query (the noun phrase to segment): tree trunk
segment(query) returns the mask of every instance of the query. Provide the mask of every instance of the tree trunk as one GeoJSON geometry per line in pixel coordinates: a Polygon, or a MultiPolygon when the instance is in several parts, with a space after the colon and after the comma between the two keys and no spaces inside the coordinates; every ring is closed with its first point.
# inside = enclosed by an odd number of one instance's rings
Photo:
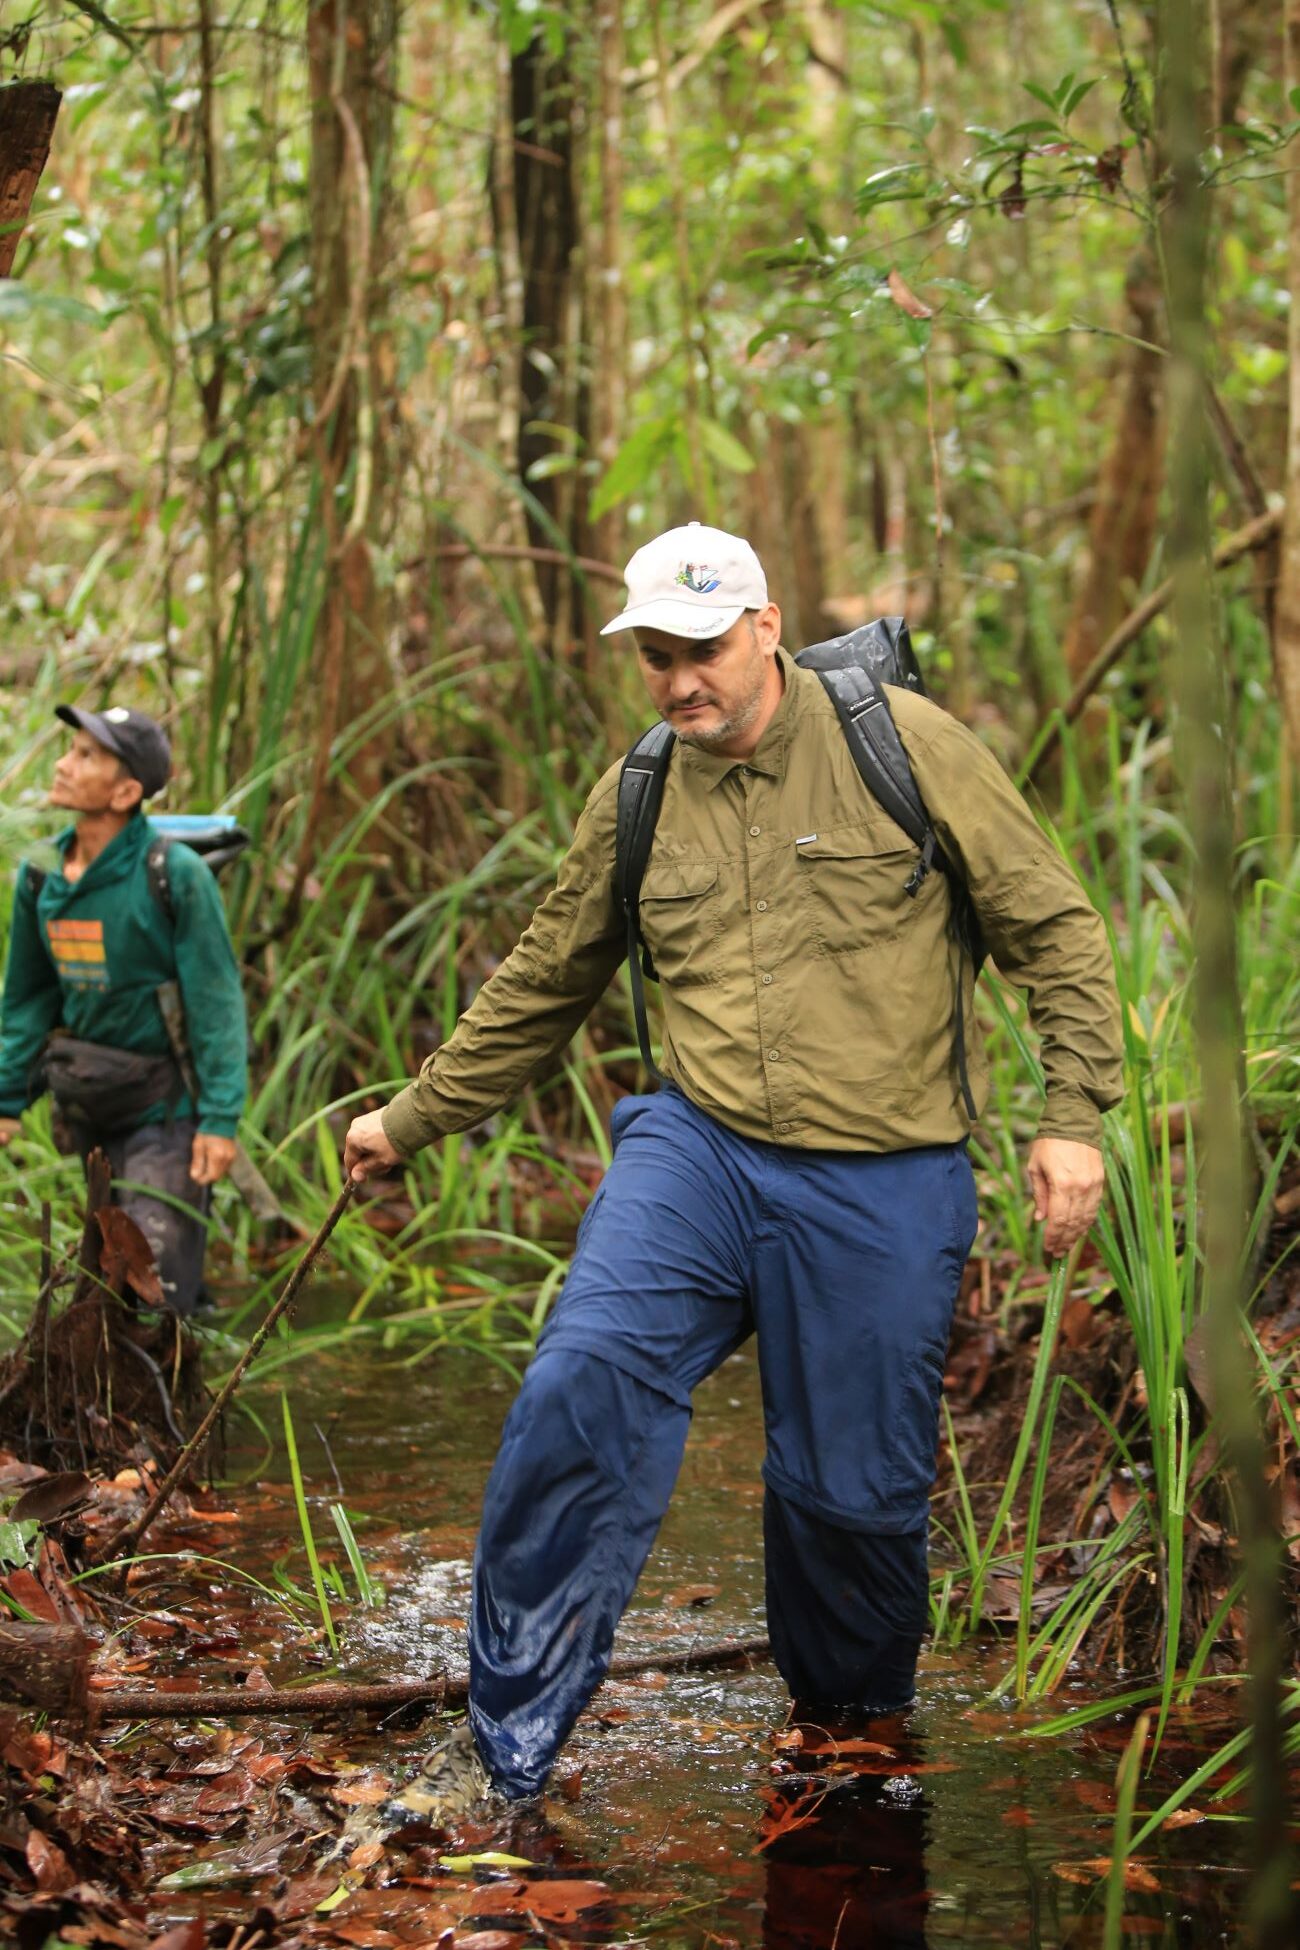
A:
{"type": "MultiPolygon", "coordinates": [[[[1291,763],[1300,762],[1300,184],[1294,163],[1286,176],[1288,223],[1288,280],[1293,299],[1288,313],[1289,385],[1289,427],[1286,460],[1286,498],[1274,640],[1275,673],[1291,763]]],[[[1284,0],[1285,88],[1289,92],[1300,85],[1300,0],[1284,0]]]]}
{"type": "MultiPolygon", "coordinates": [[[[317,666],[320,706],[307,847],[315,852],[322,828],[337,828],[355,800],[330,777],[332,747],[337,734],[376,706],[393,684],[387,656],[387,605],[375,583],[371,554],[386,517],[384,449],[391,362],[377,357],[374,326],[382,312],[392,210],[391,162],[398,17],[394,0],[311,0],[307,15],[307,49],[312,109],[310,179],[314,423],[312,437],[329,548],[326,591],[319,628],[317,666]]],[[[357,798],[373,800],[382,784],[384,737],[371,735],[352,748],[345,767],[357,798]]],[[[299,889],[309,860],[306,850],[299,864],[299,889]]]]}
{"type": "Polygon", "coordinates": [[[47,80],[15,81],[0,88],[0,277],[9,277],[20,237],[48,156],[62,92],[47,80]]]}
{"type": "Polygon", "coordinates": [[[1205,1140],[1197,1177],[1203,1227],[1203,1303],[1215,1394],[1215,1425],[1231,1474],[1245,1585],[1251,1682],[1251,1798],[1253,1874],[1245,1908],[1247,1934],[1257,1950],[1281,1950],[1296,1943],[1282,1703],[1285,1651],[1281,1610],[1281,1550],[1272,1505],[1255,1364],[1243,1335],[1249,1185],[1241,1060],[1243,1032],[1236,945],[1232,722],[1228,686],[1215,638],[1210,548],[1206,401],[1209,337],[1205,306],[1209,201],[1201,149],[1204,85],[1197,0],[1166,0],[1162,12],[1169,195],[1161,216],[1169,298],[1170,517],[1167,550],[1172,582],[1179,768],[1195,860],[1193,912],[1194,1008],[1202,1082],[1205,1140]]]}
{"type": "Polygon", "coordinates": [[[1071,682],[1076,682],[1128,610],[1145,575],[1153,543],[1163,467],[1164,436],[1162,398],[1164,359],[1158,350],[1160,305],[1158,275],[1149,243],[1134,256],[1125,286],[1134,335],[1148,343],[1127,347],[1119,383],[1120,402],[1109,452],[1102,467],[1090,528],[1087,567],[1066,631],[1065,658],[1071,682]]]}
{"type": "MultiPolygon", "coordinates": [[[[623,231],[624,60],[625,56],[623,0],[598,0],[596,23],[598,42],[596,138],[600,192],[599,240],[588,282],[588,314],[593,363],[591,393],[592,451],[602,473],[608,469],[625,435],[628,318],[623,231]]],[[[595,557],[621,565],[625,554],[625,521],[621,506],[606,512],[591,528],[588,551],[595,557]]],[[[597,626],[602,618],[591,617],[588,622],[597,626]]]]}
{"type": "MultiPolygon", "coordinates": [[[[543,513],[526,506],[527,535],[532,546],[551,549],[560,537],[579,552],[574,487],[584,477],[573,470],[528,477],[533,465],[563,451],[551,429],[559,425],[576,431],[590,420],[586,384],[575,372],[578,229],[577,163],[579,148],[577,109],[568,41],[560,58],[553,57],[540,33],[510,61],[510,116],[512,128],[513,207],[521,282],[521,337],[513,350],[518,362],[518,467],[524,487],[543,513]]],[[[573,586],[570,572],[553,564],[538,564],[537,581],[554,646],[562,651],[572,613],[573,586]]]]}

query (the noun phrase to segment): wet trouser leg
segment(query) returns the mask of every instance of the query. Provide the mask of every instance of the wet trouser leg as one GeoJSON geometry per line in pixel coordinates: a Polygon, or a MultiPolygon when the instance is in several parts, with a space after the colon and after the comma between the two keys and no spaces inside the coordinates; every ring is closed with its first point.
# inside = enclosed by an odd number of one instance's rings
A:
{"type": "Polygon", "coordinates": [[[864,1156],[797,1154],[787,1169],[792,1188],[755,1257],[755,1311],[768,1438],[764,1521],[767,1605],[775,1662],[799,1703],[884,1713],[910,1703],[928,1612],[927,1520],[938,1443],[939,1405],[952,1311],[976,1222],[973,1180],[964,1145],[864,1156]]]}
{"type": "Polygon", "coordinates": [[[925,1614],[924,1525],[935,1452],[943,1352],[960,1272],[974,1226],[969,1164],[957,1145],[901,1154],[814,1153],[742,1140],[669,1091],[617,1107],[614,1161],[584,1221],[569,1277],[509,1419],[487,1490],[476,1562],[470,1649],[470,1711],[477,1739],[496,1786],[517,1796],[540,1789],[557,1751],[607,1667],[615,1627],[652,1543],[681,1460],[692,1389],[758,1325],[768,1447],[765,1480],[783,1516],[776,1547],[807,1594],[798,1610],[782,1573],[777,1634],[809,1633],[808,1653],[788,1652],[789,1679],[814,1697],[874,1698],[873,1684],[910,1676],[925,1614]],[[832,1645],[837,1576],[853,1589],[852,1626],[832,1645]],[[875,1609],[861,1588],[886,1559],[895,1565],[875,1609]],[[874,1554],[835,1535],[883,1540],[874,1554]]]}
{"type": "Polygon", "coordinates": [[[195,1310],[201,1288],[207,1240],[206,1220],[212,1189],[198,1185],[190,1178],[189,1165],[196,1128],[196,1120],[176,1118],[84,1143],[83,1157],[95,1141],[107,1155],[114,1182],[114,1201],[137,1223],[150,1245],[163,1289],[164,1305],[181,1315],[195,1310]]]}
{"type": "Polygon", "coordinates": [[[767,1612],[774,1659],[792,1695],[804,1711],[830,1706],[876,1715],[896,1711],[913,1701],[918,1655],[928,1619],[927,1527],[891,1535],[874,1535],[836,1525],[779,1497],[769,1489],[764,1500],[764,1534],[767,1612]]]}
{"type": "Polygon", "coordinates": [[[476,1554],[471,1645],[471,1721],[494,1784],[506,1794],[525,1795],[539,1790],[574,1722],[607,1670],[615,1629],[631,1596],[669,1500],[684,1446],[690,1410],[596,1356],[544,1348],[531,1364],[507,1424],[487,1492],[476,1554]]]}

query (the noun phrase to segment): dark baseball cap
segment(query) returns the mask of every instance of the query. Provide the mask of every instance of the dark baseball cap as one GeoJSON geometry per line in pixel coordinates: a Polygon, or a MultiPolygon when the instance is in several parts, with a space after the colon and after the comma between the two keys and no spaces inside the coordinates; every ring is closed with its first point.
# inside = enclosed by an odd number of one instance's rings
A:
{"type": "Polygon", "coordinates": [[[131,775],[141,783],[144,797],[149,798],[161,790],[170,776],[171,756],[169,740],[157,722],[144,713],[114,705],[98,713],[74,706],[61,705],[56,708],[55,716],[65,723],[82,730],[118,757],[131,775]]]}

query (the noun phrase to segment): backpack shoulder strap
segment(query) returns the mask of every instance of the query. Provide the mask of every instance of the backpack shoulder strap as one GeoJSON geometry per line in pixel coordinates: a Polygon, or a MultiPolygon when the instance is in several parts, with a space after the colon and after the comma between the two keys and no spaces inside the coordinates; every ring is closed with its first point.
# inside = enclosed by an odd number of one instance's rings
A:
{"type": "MultiPolygon", "coordinates": [[[[963,878],[945,861],[882,686],[861,666],[845,666],[817,672],[839,716],[853,760],[867,788],[918,848],[918,858],[905,887],[914,898],[933,866],[946,873],[949,884],[954,932],[978,974],[985,952],[977,916],[963,878]]],[[[968,1117],[975,1123],[976,1109],[969,1081],[962,982],[959,975],[955,1007],[954,1045],[959,1084],[968,1117]]]]}
{"type": "Polygon", "coordinates": [[[166,835],[156,834],[151,840],[145,856],[146,875],[150,892],[170,926],[175,927],[176,916],[169,876],[168,857],[173,841],[166,835]]]}
{"type": "Polygon", "coordinates": [[[665,779],[676,738],[668,724],[659,721],[640,736],[624,760],[618,783],[615,846],[615,897],[625,917],[628,959],[639,1048],[648,1072],[658,1081],[663,1081],[650,1051],[642,974],[654,978],[654,968],[642,941],[639,918],[640,891],[662,801],[665,779]]]}
{"type": "Polygon", "coordinates": [[[897,730],[883,689],[865,668],[857,665],[818,670],[818,675],[838,714],[854,762],[870,793],[916,845],[921,854],[908,885],[908,893],[915,894],[934,863],[937,847],[936,835],[897,730]]]}

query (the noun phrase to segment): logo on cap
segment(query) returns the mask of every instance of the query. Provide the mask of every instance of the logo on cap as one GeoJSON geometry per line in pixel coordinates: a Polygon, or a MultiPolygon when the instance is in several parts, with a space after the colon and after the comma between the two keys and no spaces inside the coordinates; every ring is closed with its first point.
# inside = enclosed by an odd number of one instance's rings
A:
{"type": "Polygon", "coordinates": [[[103,714],[105,721],[116,724],[121,724],[129,721],[130,713],[127,709],[119,706],[107,709],[103,714]]]}
{"type": "Polygon", "coordinates": [[[704,565],[685,563],[679,569],[674,579],[676,585],[682,586],[697,594],[710,594],[720,586],[721,577],[713,568],[704,565]]]}

